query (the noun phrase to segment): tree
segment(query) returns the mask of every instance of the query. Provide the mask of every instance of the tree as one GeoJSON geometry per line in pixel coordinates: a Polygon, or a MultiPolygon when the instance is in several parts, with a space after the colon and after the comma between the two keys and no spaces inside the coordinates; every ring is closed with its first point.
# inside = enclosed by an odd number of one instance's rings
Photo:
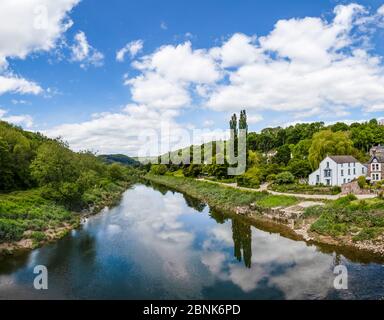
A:
{"type": "Polygon", "coordinates": [[[307,178],[312,171],[311,165],[310,164],[308,160],[294,159],[292,159],[289,163],[287,169],[297,178],[307,178]]]}
{"type": "Polygon", "coordinates": [[[306,139],[302,140],[292,147],[292,155],[294,159],[299,159],[301,160],[308,159],[309,154],[309,150],[311,146],[312,142],[312,140],[310,139],[306,139]]]}
{"type": "Polygon", "coordinates": [[[112,181],[116,181],[123,180],[124,178],[124,169],[121,164],[116,163],[112,163],[114,164],[109,165],[108,169],[109,173],[110,178],[111,176],[112,181]]]}
{"type": "Polygon", "coordinates": [[[39,147],[36,158],[33,161],[31,165],[31,173],[40,186],[51,184],[55,185],[64,182],[75,182],[79,176],[79,170],[75,156],[75,154],[64,146],[55,141],[51,141],[45,143],[39,147]]]}
{"type": "Polygon", "coordinates": [[[151,168],[150,172],[153,174],[158,175],[165,175],[167,171],[167,166],[163,164],[159,164],[161,165],[152,165],[151,168]]]}
{"type": "Polygon", "coordinates": [[[347,131],[349,130],[349,126],[346,124],[341,122],[337,122],[337,123],[331,126],[331,130],[334,132],[343,131],[347,131]]]}
{"type": "Polygon", "coordinates": [[[12,157],[7,143],[1,136],[0,138],[0,190],[4,190],[7,191],[11,190],[15,187],[14,180],[14,175],[12,169],[12,157]]]}
{"type": "Polygon", "coordinates": [[[311,146],[309,150],[309,159],[312,169],[316,169],[319,165],[322,160],[328,155],[347,155],[356,154],[356,150],[354,149],[352,139],[351,141],[349,132],[333,132],[330,130],[323,130],[313,136],[312,142],[311,146]]]}
{"type": "Polygon", "coordinates": [[[295,178],[291,172],[282,172],[276,176],[276,180],[275,181],[276,183],[281,185],[286,184],[290,184],[294,183],[295,179],[295,178]]]}
{"type": "Polygon", "coordinates": [[[289,146],[288,145],[284,145],[278,148],[277,149],[277,153],[273,160],[274,160],[275,163],[284,165],[285,166],[287,165],[291,158],[291,150],[289,146]]]}
{"type": "Polygon", "coordinates": [[[184,167],[183,172],[184,176],[187,177],[191,177],[195,178],[202,174],[202,166],[198,164],[191,164],[191,165],[184,167]]]}

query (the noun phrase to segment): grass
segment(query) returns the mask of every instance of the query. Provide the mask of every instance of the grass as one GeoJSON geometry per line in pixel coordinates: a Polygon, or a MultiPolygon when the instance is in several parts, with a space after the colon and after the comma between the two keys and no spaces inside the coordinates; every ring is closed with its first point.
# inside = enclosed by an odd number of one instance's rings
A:
{"type": "Polygon", "coordinates": [[[346,196],[335,201],[329,202],[323,207],[317,207],[307,208],[304,214],[307,217],[319,217],[311,226],[311,230],[323,235],[338,236],[353,235],[353,241],[369,240],[377,238],[380,234],[384,234],[384,201],[378,198],[365,200],[358,200],[353,196],[346,196]]]}
{"type": "Polygon", "coordinates": [[[313,186],[305,184],[289,184],[285,185],[271,184],[270,189],[277,192],[290,193],[306,194],[311,195],[317,194],[324,195],[336,195],[341,193],[341,188],[339,187],[329,187],[313,186]]]}
{"type": "Polygon", "coordinates": [[[58,228],[70,224],[77,224],[78,218],[63,207],[43,198],[38,189],[31,190],[0,195],[0,243],[4,242],[17,241],[22,239],[26,231],[32,231],[32,238],[36,240],[42,238],[41,233],[48,229],[58,228]]]}
{"type": "Polygon", "coordinates": [[[261,207],[268,208],[282,206],[289,206],[299,202],[295,197],[279,196],[270,195],[264,192],[257,192],[241,190],[225,186],[202,181],[198,181],[194,179],[177,177],[146,175],[147,179],[184,193],[203,201],[216,208],[224,210],[232,210],[240,206],[247,206],[253,203],[255,203],[261,207]]]}
{"type": "MultiPolygon", "coordinates": [[[[48,200],[42,197],[42,189],[32,189],[34,190],[23,191],[6,194],[0,194],[0,243],[13,242],[25,239],[32,239],[35,243],[39,243],[47,239],[46,232],[49,230],[56,230],[62,228],[75,227],[79,222],[79,215],[66,209],[64,206],[58,204],[52,200],[48,200]]],[[[96,213],[106,206],[111,206],[117,203],[120,199],[122,193],[126,190],[130,183],[120,182],[122,183],[109,183],[102,187],[96,187],[87,191],[83,196],[84,206],[92,209],[92,213],[96,213]]]]}

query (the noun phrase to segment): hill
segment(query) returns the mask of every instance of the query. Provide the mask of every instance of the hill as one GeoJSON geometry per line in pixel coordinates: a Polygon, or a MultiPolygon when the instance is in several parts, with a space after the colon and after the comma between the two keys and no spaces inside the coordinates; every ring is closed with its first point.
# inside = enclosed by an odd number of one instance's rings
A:
{"type": "Polygon", "coordinates": [[[98,156],[100,159],[109,164],[115,163],[119,163],[127,166],[136,167],[140,167],[141,165],[141,163],[133,158],[130,157],[122,154],[113,154],[111,155],[102,155],[98,156]]]}

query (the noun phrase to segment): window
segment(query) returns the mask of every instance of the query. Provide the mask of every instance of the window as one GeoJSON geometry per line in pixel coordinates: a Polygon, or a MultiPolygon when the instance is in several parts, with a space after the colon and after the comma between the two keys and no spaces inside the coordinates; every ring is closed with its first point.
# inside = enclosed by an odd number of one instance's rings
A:
{"type": "Polygon", "coordinates": [[[327,162],[327,168],[331,167],[330,166],[330,164],[331,163],[327,162]]]}
{"type": "Polygon", "coordinates": [[[353,169],[353,174],[356,175],[356,168],[353,169]]]}
{"type": "Polygon", "coordinates": [[[365,174],[365,168],[363,166],[362,170],[362,174],[365,174]]]}
{"type": "Polygon", "coordinates": [[[328,179],[327,178],[326,182],[328,186],[331,184],[330,180],[328,179]]]}
{"type": "Polygon", "coordinates": [[[351,175],[351,171],[352,170],[348,169],[348,175],[351,175]]]}
{"type": "Polygon", "coordinates": [[[348,163],[348,167],[351,167],[351,165],[352,164],[348,163]]]}
{"type": "MultiPolygon", "coordinates": [[[[341,176],[344,176],[344,170],[341,170],[341,176]]],[[[344,180],[345,180],[345,179],[344,178],[344,180]]]]}
{"type": "Polygon", "coordinates": [[[343,181],[344,184],[346,184],[346,178],[344,178],[343,181]]]}

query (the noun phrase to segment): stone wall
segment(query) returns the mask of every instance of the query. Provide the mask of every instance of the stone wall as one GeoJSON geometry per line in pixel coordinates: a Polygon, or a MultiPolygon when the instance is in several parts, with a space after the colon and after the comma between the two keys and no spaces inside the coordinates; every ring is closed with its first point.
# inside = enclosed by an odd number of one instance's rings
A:
{"type": "Polygon", "coordinates": [[[360,195],[371,194],[371,191],[366,189],[361,189],[359,186],[357,181],[352,181],[352,182],[342,185],[342,194],[351,194],[360,195]]]}

